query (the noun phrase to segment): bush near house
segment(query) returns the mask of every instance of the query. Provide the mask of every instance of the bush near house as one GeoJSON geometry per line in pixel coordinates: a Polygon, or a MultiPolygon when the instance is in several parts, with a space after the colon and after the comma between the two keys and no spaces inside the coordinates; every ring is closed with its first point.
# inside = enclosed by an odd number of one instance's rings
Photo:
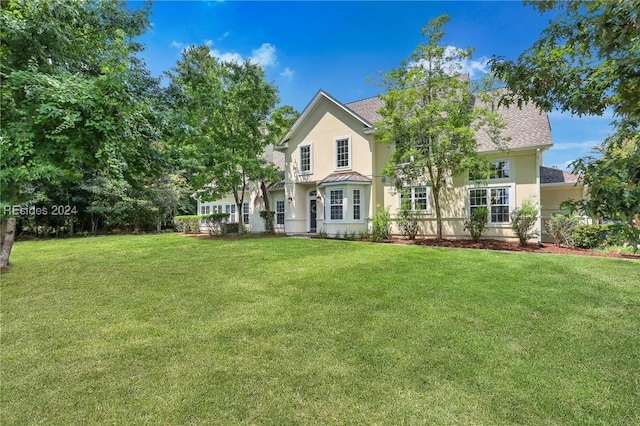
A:
{"type": "Polygon", "coordinates": [[[388,208],[378,212],[373,216],[372,223],[372,239],[377,242],[390,238],[391,234],[391,216],[388,208]]]}
{"type": "Polygon", "coordinates": [[[547,228],[548,233],[552,236],[556,245],[568,247],[574,247],[574,234],[575,230],[580,224],[580,218],[575,216],[570,216],[562,214],[553,214],[550,219],[547,228]]]}
{"type": "Polygon", "coordinates": [[[521,246],[525,246],[529,238],[536,236],[537,232],[532,232],[537,220],[538,210],[531,200],[526,200],[522,203],[521,207],[516,209],[511,213],[512,227],[518,238],[521,246]]]}
{"type": "Polygon", "coordinates": [[[215,214],[201,215],[183,215],[174,217],[174,223],[177,229],[183,233],[200,233],[200,224],[203,223],[207,228],[210,235],[220,234],[222,230],[222,224],[227,221],[230,213],[213,213],[215,214]]]}
{"type": "Polygon", "coordinates": [[[471,211],[470,218],[464,222],[464,230],[469,232],[471,236],[473,241],[479,241],[479,240],[486,229],[486,227],[488,220],[488,209],[485,207],[479,207],[481,208],[476,208],[471,211]]]}

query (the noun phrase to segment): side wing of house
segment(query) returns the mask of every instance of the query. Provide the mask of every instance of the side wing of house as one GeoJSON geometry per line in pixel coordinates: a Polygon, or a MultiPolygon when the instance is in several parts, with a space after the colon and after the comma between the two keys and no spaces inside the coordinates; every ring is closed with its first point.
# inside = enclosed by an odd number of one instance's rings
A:
{"type": "MultiPolygon", "coordinates": [[[[553,239],[546,231],[549,220],[553,214],[561,214],[566,212],[561,207],[561,203],[568,200],[582,200],[587,197],[586,188],[579,180],[577,175],[569,172],[553,168],[545,167],[540,167],[541,185],[541,205],[542,227],[542,242],[553,242],[553,239]]],[[[587,221],[586,216],[583,220],[587,221]]]]}

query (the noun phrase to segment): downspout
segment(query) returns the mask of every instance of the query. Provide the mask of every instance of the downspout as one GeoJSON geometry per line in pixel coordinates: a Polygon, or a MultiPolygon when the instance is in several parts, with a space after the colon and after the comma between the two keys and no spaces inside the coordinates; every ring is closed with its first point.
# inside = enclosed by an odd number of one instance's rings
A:
{"type": "Polygon", "coordinates": [[[541,193],[540,172],[542,156],[541,148],[536,148],[536,187],[538,203],[538,211],[537,224],[538,232],[538,245],[542,247],[542,232],[541,199],[541,193]]]}

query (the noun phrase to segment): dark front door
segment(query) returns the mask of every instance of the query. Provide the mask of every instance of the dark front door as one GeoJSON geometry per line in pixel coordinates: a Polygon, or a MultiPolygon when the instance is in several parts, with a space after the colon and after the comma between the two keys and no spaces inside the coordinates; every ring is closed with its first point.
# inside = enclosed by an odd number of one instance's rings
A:
{"type": "Polygon", "coordinates": [[[316,215],[317,210],[316,205],[316,201],[317,200],[314,199],[310,200],[309,210],[310,218],[310,230],[309,232],[315,233],[316,231],[317,224],[316,215]]]}

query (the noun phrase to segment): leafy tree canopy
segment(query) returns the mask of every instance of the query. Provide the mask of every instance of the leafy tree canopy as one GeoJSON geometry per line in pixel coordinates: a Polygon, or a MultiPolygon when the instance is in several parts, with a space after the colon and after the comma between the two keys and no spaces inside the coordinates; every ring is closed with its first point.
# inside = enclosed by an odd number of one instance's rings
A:
{"type": "Polygon", "coordinates": [[[525,1],[541,13],[552,11],[557,12],[537,41],[514,61],[497,58],[492,59],[492,71],[507,84],[516,97],[506,101],[524,102],[531,100],[544,110],[549,111],[556,107],[580,115],[602,115],[607,108],[611,107],[617,116],[624,120],[632,120],[625,124],[637,127],[640,119],[640,0],[611,1],[607,0],[569,1],[525,1]]]}
{"type": "Polygon", "coordinates": [[[396,145],[384,173],[395,179],[398,190],[410,185],[427,184],[431,189],[436,216],[438,238],[442,237],[440,198],[441,192],[450,182],[450,177],[480,162],[477,152],[476,130],[483,128],[491,133],[496,143],[500,143],[500,129],[504,127],[501,116],[490,108],[491,100],[482,98],[491,96],[493,92],[481,91],[474,96],[470,89],[468,77],[461,74],[460,62],[471,56],[471,49],[452,49],[438,44],[444,35],[443,27],[449,20],[446,14],[431,20],[422,32],[428,43],[418,45],[410,57],[382,77],[382,84],[387,90],[381,97],[385,104],[379,111],[383,118],[376,125],[378,138],[381,142],[396,145]]]}

